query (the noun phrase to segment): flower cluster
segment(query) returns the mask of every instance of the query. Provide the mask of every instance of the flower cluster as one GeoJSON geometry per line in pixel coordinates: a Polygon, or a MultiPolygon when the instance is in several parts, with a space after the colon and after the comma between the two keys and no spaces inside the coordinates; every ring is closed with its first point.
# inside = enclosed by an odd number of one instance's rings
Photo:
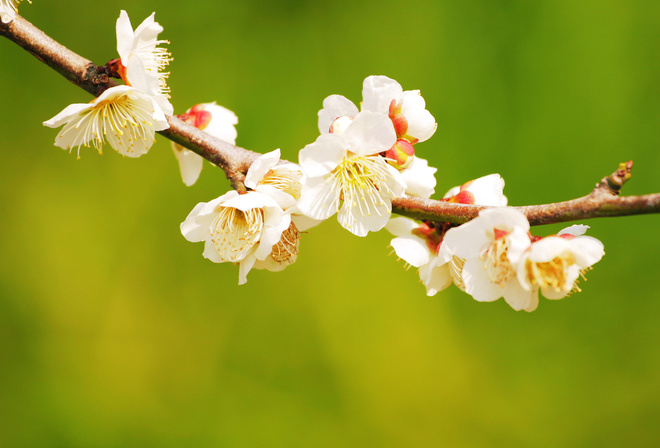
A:
{"type": "Polygon", "coordinates": [[[116,24],[117,48],[120,58],[110,62],[106,66],[111,75],[121,78],[126,85],[109,88],[90,103],[82,104],[71,104],[54,117],[43,124],[53,128],[64,126],[56,138],[55,145],[70,150],[76,146],[79,158],[81,146],[89,147],[91,143],[100,153],[105,140],[114,150],[127,157],[138,157],[146,153],[155,141],[155,132],[169,128],[165,115],[172,115],[173,109],[169,101],[168,89],[165,80],[168,74],[161,71],[171,61],[170,54],[159,45],[167,41],[158,40],[158,35],[163,29],[154,19],[154,14],[145,19],[134,32],[126,12],[122,10],[116,24]]]}
{"type": "MultiPolygon", "coordinates": [[[[429,297],[454,284],[478,301],[489,302],[502,297],[515,310],[533,311],[538,306],[539,292],[549,299],[560,299],[579,289],[578,279],[605,254],[599,240],[584,235],[587,226],[572,226],[555,235],[542,238],[532,235],[525,215],[510,206],[503,193],[504,181],[497,173],[482,177],[450,189],[441,201],[486,206],[474,220],[459,226],[433,221],[418,222],[401,217],[391,219],[393,197],[430,198],[436,188],[435,169],[416,153],[416,145],[434,136],[437,125],[418,89],[404,91],[399,83],[385,76],[370,76],[364,79],[360,107],[341,95],[328,95],[318,113],[319,137],[299,151],[299,164],[281,161],[279,148],[256,159],[245,174],[242,191],[229,191],[208,202],[199,202],[180,226],[183,237],[192,242],[204,242],[203,256],[215,263],[229,262],[239,264],[239,284],[245,283],[251,268],[279,271],[296,261],[302,232],[335,214],[341,226],[360,238],[385,228],[395,236],[390,243],[398,257],[416,268],[429,297]]],[[[164,30],[150,15],[134,31],[126,12],[122,10],[116,25],[118,58],[105,65],[106,74],[124,80],[124,85],[109,88],[88,104],[72,104],[44,124],[53,128],[63,125],[55,144],[65,149],[93,145],[100,151],[105,141],[123,156],[136,157],[146,153],[153,144],[156,131],[168,128],[167,116],[174,115],[166,82],[169,73],[163,71],[172,59],[157,36],[164,30]]],[[[215,103],[198,103],[177,118],[230,145],[235,145],[237,117],[233,112],[215,103]]],[[[172,142],[184,184],[191,186],[198,180],[203,164],[202,157],[172,142]]],[[[11,20],[17,2],[0,0],[0,13],[4,22],[11,20]]]]}
{"type": "Polygon", "coordinates": [[[431,296],[453,284],[479,301],[488,302],[503,298],[515,310],[534,311],[537,307],[539,290],[547,299],[560,299],[579,289],[578,279],[604,256],[603,244],[595,238],[583,235],[588,227],[580,225],[572,226],[555,235],[543,238],[531,235],[529,223],[523,213],[514,208],[505,207],[507,200],[502,194],[503,181],[495,174],[452,189],[443,201],[494,206],[480,212],[477,218],[458,227],[452,227],[448,224],[425,222],[418,224],[406,218],[393,218],[386,228],[397,237],[390,242],[397,255],[409,264],[418,268],[421,282],[426,286],[427,295],[431,296]]]}

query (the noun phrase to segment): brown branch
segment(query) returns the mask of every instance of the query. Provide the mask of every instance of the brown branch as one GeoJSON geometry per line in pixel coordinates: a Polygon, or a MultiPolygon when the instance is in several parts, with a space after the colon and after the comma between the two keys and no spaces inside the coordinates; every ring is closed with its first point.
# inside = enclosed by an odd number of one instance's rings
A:
{"type": "MultiPolygon", "coordinates": [[[[632,162],[622,163],[613,174],[604,178],[589,195],[568,201],[549,204],[517,207],[528,217],[531,225],[537,225],[555,223],[599,217],[607,217],[654,213],[660,213],[660,193],[641,196],[618,197],[621,187],[630,178],[632,162]]],[[[8,24],[0,23],[0,34],[17,44],[69,80],[95,96],[118,83],[109,78],[103,66],[98,66],[55,41],[22,17],[18,16],[8,24]]],[[[193,151],[223,169],[233,188],[239,191],[246,191],[243,181],[250,165],[260,154],[224,142],[174,117],[167,117],[170,128],[159,133],[169,139],[193,151]]],[[[421,220],[460,224],[475,218],[484,206],[466,205],[421,198],[394,198],[392,202],[394,213],[421,220]]]]}

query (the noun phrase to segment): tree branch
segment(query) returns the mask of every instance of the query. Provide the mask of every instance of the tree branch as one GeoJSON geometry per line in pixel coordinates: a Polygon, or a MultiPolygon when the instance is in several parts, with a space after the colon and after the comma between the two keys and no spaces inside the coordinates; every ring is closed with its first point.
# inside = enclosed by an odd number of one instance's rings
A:
{"type": "MultiPolygon", "coordinates": [[[[613,174],[604,178],[589,195],[568,201],[549,204],[516,207],[526,215],[531,225],[550,224],[599,217],[608,217],[655,213],[660,213],[660,193],[640,196],[618,197],[621,187],[631,177],[632,161],[621,164],[613,174]]],[[[103,66],[98,66],[55,41],[18,14],[9,24],[0,23],[0,34],[17,44],[70,81],[96,97],[105,90],[118,84],[108,76],[103,66]]],[[[240,192],[246,190],[243,181],[251,164],[261,154],[226,143],[174,117],[167,117],[170,128],[159,133],[165,137],[193,151],[223,169],[233,188],[240,192]]],[[[469,221],[478,215],[479,211],[488,207],[453,203],[421,198],[394,198],[392,204],[394,213],[417,219],[460,224],[469,221]]]]}

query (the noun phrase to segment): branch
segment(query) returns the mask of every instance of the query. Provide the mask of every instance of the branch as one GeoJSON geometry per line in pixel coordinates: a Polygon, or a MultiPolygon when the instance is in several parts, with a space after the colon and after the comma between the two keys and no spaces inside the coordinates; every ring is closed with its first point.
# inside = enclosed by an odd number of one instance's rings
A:
{"type": "MultiPolygon", "coordinates": [[[[660,213],[660,193],[640,196],[618,197],[621,188],[631,175],[632,162],[622,163],[613,174],[604,178],[589,195],[568,201],[549,204],[516,207],[526,215],[531,225],[538,225],[601,217],[608,217],[655,213],[660,213]]],[[[18,14],[9,24],[0,23],[0,34],[17,44],[70,81],[96,97],[108,88],[118,84],[107,75],[103,66],[98,66],[55,41],[18,14]]],[[[193,151],[223,169],[233,188],[239,191],[245,191],[243,180],[251,164],[261,154],[226,143],[174,117],[167,117],[170,128],[159,133],[165,137],[193,151]]],[[[460,224],[469,221],[478,215],[479,211],[488,207],[452,203],[429,199],[413,198],[394,198],[392,202],[394,213],[417,219],[460,224]]]]}

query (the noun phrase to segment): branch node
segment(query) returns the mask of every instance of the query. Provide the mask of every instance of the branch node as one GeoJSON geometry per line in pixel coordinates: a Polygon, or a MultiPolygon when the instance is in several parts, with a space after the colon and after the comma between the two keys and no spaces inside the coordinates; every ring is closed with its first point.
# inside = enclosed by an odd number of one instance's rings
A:
{"type": "Polygon", "coordinates": [[[619,195],[622,187],[632,176],[631,172],[633,164],[633,161],[629,161],[620,163],[617,169],[613,174],[602,179],[594,191],[603,191],[604,188],[609,195],[619,195]]]}

